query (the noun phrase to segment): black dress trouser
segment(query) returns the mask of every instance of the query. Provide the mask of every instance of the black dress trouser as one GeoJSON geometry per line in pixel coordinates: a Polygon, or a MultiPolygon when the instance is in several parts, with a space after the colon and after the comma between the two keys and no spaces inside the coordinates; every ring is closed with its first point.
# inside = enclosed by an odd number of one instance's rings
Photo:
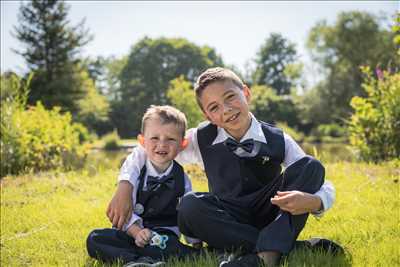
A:
{"type": "Polygon", "coordinates": [[[176,235],[172,231],[160,229],[156,233],[168,235],[168,240],[166,244],[166,248],[162,249],[156,246],[147,245],[143,248],[136,246],[134,239],[125,232],[123,231],[112,228],[105,228],[103,229],[94,229],[89,235],[87,239],[87,248],[89,255],[93,258],[107,262],[112,262],[118,260],[124,263],[132,262],[143,256],[151,257],[155,260],[167,260],[170,256],[181,258],[198,253],[198,251],[191,247],[185,245],[181,243],[176,235]]]}
{"type": "Polygon", "coordinates": [[[269,210],[273,216],[274,220],[261,227],[255,224],[244,222],[231,210],[227,210],[223,204],[216,196],[211,193],[192,193],[185,196],[180,202],[178,212],[178,225],[182,233],[188,236],[197,238],[205,241],[208,245],[217,249],[228,250],[240,250],[247,252],[277,251],[287,254],[293,247],[294,243],[301,231],[304,227],[309,214],[293,215],[279,209],[274,205],[271,204],[270,199],[275,195],[278,190],[283,191],[296,190],[309,193],[314,193],[319,190],[324,181],[324,168],[318,160],[307,156],[289,166],[273,185],[265,191],[269,196],[265,198],[265,205],[261,208],[269,210]]]}

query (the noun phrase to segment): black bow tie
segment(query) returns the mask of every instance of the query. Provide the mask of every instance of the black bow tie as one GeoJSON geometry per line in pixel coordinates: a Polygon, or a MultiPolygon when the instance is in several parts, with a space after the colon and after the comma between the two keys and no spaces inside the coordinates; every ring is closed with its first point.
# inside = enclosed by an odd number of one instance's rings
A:
{"type": "Polygon", "coordinates": [[[235,140],[231,138],[229,138],[224,141],[224,145],[226,145],[230,151],[234,151],[239,147],[246,151],[246,152],[251,153],[253,149],[254,145],[254,141],[253,139],[249,139],[245,140],[242,142],[238,142],[235,140]]]}
{"type": "Polygon", "coordinates": [[[159,186],[164,185],[171,189],[175,188],[174,187],[174,179],[171,173],[170,175],[165,175],[160,178],[156,176],[157,177],[152,176],[148,176],[147,179],[147,185],[148,191],[152,191],[156,190],[159,186]]]}

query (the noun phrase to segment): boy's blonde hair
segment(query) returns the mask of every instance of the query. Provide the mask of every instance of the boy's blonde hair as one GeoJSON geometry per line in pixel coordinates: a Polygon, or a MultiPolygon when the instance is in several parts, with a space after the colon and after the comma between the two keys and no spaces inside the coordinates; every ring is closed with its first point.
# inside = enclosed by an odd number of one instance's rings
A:
{"type": "Polygon", "coordinates": [[[228,69],[220,67],[216,67],[214,68],[210,68],[203,72],[198,78],[195,84],[194,89],[196,95],[196,99],[199,106],[203,109],[200,100],[202,93],[207,86],[215,82],[219,82],[230,81],[232,82],[242,90],[243,90],[244,86],[244,84],[240,78],[232,71],[228,69]]]}
{"type": "Polygon", "coordinates": [[[166,105],[161,106],[151,105],[146,111],[142,119],[141,131],[143,135],[146,127],[146,123],[148,120],[156,118],[160,120],[162,124],[167,124],[172,123],[177,126],[177,127],[181,133],[184,138],[187,125],[186,115],[180,111],[172,106],[166,105]]]}

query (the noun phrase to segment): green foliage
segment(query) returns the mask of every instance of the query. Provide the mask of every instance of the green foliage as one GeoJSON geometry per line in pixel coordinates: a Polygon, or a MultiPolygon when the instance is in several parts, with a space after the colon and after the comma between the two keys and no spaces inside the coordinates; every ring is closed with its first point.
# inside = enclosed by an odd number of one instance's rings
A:
{"type": "Polygon", "coordinates": [[[342,126],[341,125],[332,123],[333,124],[323,124],[319,125],[315,128],[312,129],[310,133],[307,137],[307,141],[312,142],[322,142],[326,143],[337,142],[346,142],[347,140],[347,131],[346,127],[342,126]]]}
{"type": "Polygon", "coordinates": [[[120,93],[121,101],[115,102],[113,106],[112,119],[116,126],[120,135],[125,138],[130,136],[135,135],[139,132],[141,117],[149,105],[154,104],[169,104],[167,93],[170,81],[182,75],[188,81],[193,82],[198,75],[207,68],[212,66],[223,65],[221,59],[212,48],[205,46],[198,46],[182,38],[163,38],[153,39],[145,37],[132,47],[128,60],[121,73],[120,80],[120,93]]]}
{"type": "Polygon", "coordinates": [[[283,96],[277,95],[272,88],[261,85],[256,85],[251,88],[252,95],[251,97],[250,108],[254,115],[259,119],[263,121],[268,122],[274,123],[280,121],[287,123],[291,127],[295,126],[299,120],[297,116],[297,110],[295,105],[291,97],[287,95],[283,96]]]}
{"type": "Polygon", "coordinates": [[[329,124],[332,120],[331,115],[327,113],[326,103],[323,99],[322,89],[325,84],[321,83],[307,91],[302,95],[298,95],[296,98],[296,106],[299,111],[299,122],[302,126],[302,130],[308,133],[312,129],[317,127],[321,124],[329,124]]]}
{"type": "Polygon", "coordinates": [[[281,128],[285,133],[291,136],[294,140],[298,142],[302,142],[304,139],[304,134],[289,126],[288,126],[286,122],[278,122],[276,123],[277,127],[281,128]]]}
{"type": "Polygon", "coordinates": [[[6,76],[1,76],[1,96],[1,176],[8,174],[15,174],[26,171],[41,171],[60,167],[66,169],[81,165],[86,154],[86,148],[80,144],[80,140],[86,139],[88,135],[87,131],[82,125],[71,123],[71,114],[67,113],[62,115],[59,108],[55,108],[51,110],[46,110],[40,102],[35,106],[25,109],[27,90],[29,84],[29,80],[25,83],[20,80],[16,75],[6,76]]]}
{"type": "Polygon", "coordinates": [[[287,66],[294,63],[296,59],[296,53],[295,45],[291,43],[280,34],[276,33],[272,33],[266,40],[258,52],[255,60],[256,68],[253,74],[253,84],[261,85],[265,85],[273,88],[278,95],[289,94],[293,84],[292,85],[291,77],[286,76],[285,70],[287,66]]]}
{"type": "Polygon", "coordinates": [[[19,15],[19,26],[14,28],[14,34],[18,40],[22,42],[25,48],[15,52],[23,56],[28,65],[29,70],[35,74],[30,85],[29,104],[34,105],[37,101],[41,101],[45,107],[50,108],[55,106],[59,106],[75,115],[79,108],[77,101],[87,96],[85,89],[78,86],[80,82],[74,80],[77,71],[76,66],[78,61],[77,57],[81,48],[91,40],[91,36],[84,27],[84,21],[75,26],[69,26],[68,13],[69,7],[65,2],[56,0],[48,1],[33,0],[21,4],[19,15]]]}
{"type": "Polygon", "coordinates": [[[355,11],[340,13],[336,21],[333,25],[328,25],[326,21],[322,21],[312,28],[309,34],[308,41],[308,46],[315,62],[319,63],[322,68],[321,73],[324,73],[325,78],[317,88],[319,97],[319,101],[313,101],[316,105],[323,108],[316,108],[320,111],[319,116],[324,121],[315,121],[316,125],[323,123],[342,123],[343,120],[348,118],[351,113],[350,101],[353,96],[365,96],[365,92],[362,89],[362,74],[359,67],[363,65],[373,68],[377,66],[385,66],[395,61],[394,57],[396,49],[392,40],[394,35],[380,19],[368,13],[355,11]]]}
{"type": "Polygon", "coordinates": [[[117,131],[114,130],[114,131],[110,133],[105,135],[102,137],[102,141],[104,144],[104,149],[107,150],[115,150],[119,149],[119,145],[121,141],[117,131]]]}
{"type": "Polygon", "coordinates": [[[167,96],[169,100],[174,106],[182,111],[186,115],[188,122],[188,127],[191,128],[196,127],[204,118],[200,108],[197,104],[195,95],[192,84],[188,81],[182,76],[170,81],[170,85],[167,92],[167,96]]]}
{"type": "Polygon", "coordinates": [[[344,136],[346,133],[346,129],[337,124],[322,124],[317,127],[317,131],[323,136],[340,137],[344,136]]]}
{"type": "Polygon", "coordinates": [[[95,82],[95,87],[98,88],[99,92],[107,98],[110,102],[117,101],[121,101],[120,90],[119,92],[120,82],[120,78],[121,72],[127,63],[128,57],[124,56],[117,58],[113,56],[107,57],[105,58],[100,56],[95,59],[87,59],[85,63],[87,69],[89,73],[90,78],[95,82]]]}
{"type": "Polygon", "coordinates": [[[93,81],[86,70],[82,69],[74,73],[74,81],[76,81],[78,87],[84,89],[85,93],[85,97],[78,100],[77,103],[78,107],[78,111],[75,116],[75,120],[85,125],[89,129],[96,132],[98,134],[103,134],[110,129],[110,123],[108,119],[109,106],[108,102],[104,96],[98,93],[93,81]]]}
{"type": "MultiPolygon", "coordinates": [[[[400,12],[396,12],[398,13],[395,15],[394,25],[393,23],[392,30],[395,34],[394,40],[393,41],[396,45],[400,45],[400,12]]],[[[398,47],[398,55],[400,52],[400,47],[398,47]]]]}
{"type": "Polygon", "coordinates": [[[38,103],[37,105],[26,110],[16,110],[12,116],[10,123],[11,129],[15,130],[14,135],[10,135],[6,132],[2,133],[2,171],[2,175],[9,173],[15,174],[24,171],[41,171],[61,167],[67,169],[81,165],[86,154],[85,148],[79,142],[80,132],[82,132],[82,127],[76,128],[76,124],[71,123],[71,117],[69,113],[61,115],[60,109],[56,107],[50,111],[45,109],[42,104],[38,103]]]}
{"type": "Polygon", "coordinates": [[[395,159],[400,157],[400,73],[391,74],[390,72],[384,71],[379,79],[373,77],[369,68],[364,66],[363,71],[366,75],[363,87],[367,94],[366,98],[358,97],[353,97],[351,104],[354,110],[350,123],[350,143],[358,149],[362,159],[375,162],[383,160],[395,159]]]}

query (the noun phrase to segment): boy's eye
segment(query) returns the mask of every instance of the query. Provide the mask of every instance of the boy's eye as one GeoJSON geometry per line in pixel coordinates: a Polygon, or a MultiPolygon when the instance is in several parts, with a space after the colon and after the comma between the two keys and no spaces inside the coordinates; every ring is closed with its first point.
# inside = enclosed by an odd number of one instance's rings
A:
{"type": "Polygon", "coordinates": [[[155,141],[159,140],[159,138],[157,137],[151,137],[150,140],[155,141]]]}
{"type": "Polygon", "coordinates": [[[218,110],[218,106],[213,106],[209,109],[210,111],[211,112],[216,112],[218,110]]]}
{"type": "Polygon", "coordinates": [[[233,94],[231,94],[227,96],[226,99],[230,100],[234,98],[236,96],[233,94]]]}

